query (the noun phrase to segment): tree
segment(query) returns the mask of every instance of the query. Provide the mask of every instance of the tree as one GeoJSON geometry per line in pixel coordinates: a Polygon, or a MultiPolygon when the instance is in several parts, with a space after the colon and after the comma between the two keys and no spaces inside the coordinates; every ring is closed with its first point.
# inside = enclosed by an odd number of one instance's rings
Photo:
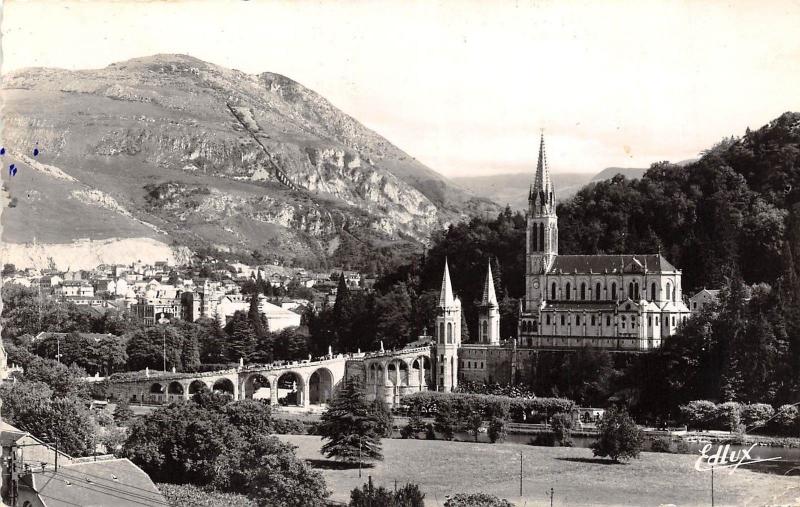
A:
{"type": "Polygon", "coordinates": [[[643,434],[628,413],[626,409],[622,408],[611,407],[605,413],[603,417],[598,423],[599,439],[590,446],[595,456],[608,457],[617,463],[634,458],[638,458],[643,444],[643,434]]]}
{"type": "Polygon", "coordinates": [[[413,410],[410,414],[408,424],[401,429],[401,436],[404,438],[417,438],[420,432],[425,431],[426,427],[419,410],[413,410]]]}
{"type": "Polygon", "coordinates": [[[504,441],[507,433],[507,420],[503,417],[494,415],[490,419],[487,432],[490,440],[493,443],[504,441]]]}
{"type": "Polygon", "coordinates": [[[455,431],[458,421],[456,413],[451,403],[440,403],[434,419],[434,426],[435,430],[442,434],[446,440],[451,441],[454,437],[455,431]]]}
{"type": "Polygon", "coordinates": [[[381,438],[390,438],[393,430],[394,419],[391,411],[385,401],[376,398],[372,403],[370,409],[377,421],[376,430],[381,438]]]}
{"type": "Polygon", "coordinates": [[[323,439],[329,441],[322,446],[322,453],[337,460],[352,463],[358,463],[364,460],[382,460],[380,437],[377,430],[378,422],[365,400],[361,379],[354,377],[347,380],[344,387],[335,397],[322,416],[319,432],[323,439]]]}
{"type": "Polygon", "coordinates": [[[424,507],[424,500],[425,494],[421,492],[417,484],[405,484],[399,489],[393,492],[382,487],[374,488],[371,477],[368,483],[363,485],[360,489],[355,487],[351,492],[349,507],[374,507],[381,506],[404,507],[424,507]]]}
{"type": "Polygon", "coordinates": [[[113,413],[113,417],[116,424],[120,426],[127,426],[131,422],[134,417],[134,413],[131,409],[127,400],[124,399],[118,402],[113,413]]]}
{"type": "Polygon", "coordinates": [[[0,397],[3,401],[3,416],[11,424],[34,435],[46,442],[57,442],[60,450],[74,456],[84,456],[93,452],[93,443],[96,439],[94,422],[83,401],[73,396],[59,396],[53,397],[54,393],[46,384],[36,381],[23,381],[14,383],[3,383],[0,387],[0,397]]]}
{"type": "Polygon", "coordinates": [[[572,444],[571,436],[572,418],[567,414],[555,414],[551,419],[551,428],[555,441],[562,446],[571,446],[572,444]]]}
{"type": "Polygon", "coordinates": [[[467,430],[473,435],[475,443],[477,442],[479,433],[481,428],[483,424],[483,419],[481,411],[475,408],[469,408],[468,411],[465,423],[467,430]]]}

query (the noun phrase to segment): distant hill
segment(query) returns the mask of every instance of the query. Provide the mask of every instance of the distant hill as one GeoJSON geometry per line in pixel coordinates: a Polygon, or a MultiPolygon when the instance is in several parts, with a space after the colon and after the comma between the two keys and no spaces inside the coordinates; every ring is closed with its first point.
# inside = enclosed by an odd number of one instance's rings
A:
{"type": "Polygon", "coordinates": [[[592,179],[592,181],[601,181],[611,179],[619,173],[629,179],[637,179],[642,177],[647,170],[647,168],[633,168],[613,167],[609,167],[596,174],[592,179]]]}
{"type": "MultiPolygon", "coordinates": [[[[514,209],[523,209],[527,206],[528,190],[533,178],[533,173],[522,173],[500,174],[496,175],[452,178],[453,182],[470,192],[476,195],[489,199],[502,206],[509,205],[514,209]]],[[[573,173],[552,173],[551,175],[556,189],[557,199],[561,200],[570,197],[580,188],[591,180],[591,174],[573,173]]]]}
{"type": "Polygon", "coordinates": [[[317,93],[284,76],[267,72],[254,76],[182,55],[157,55],[113,64],[103,69],[74,71],[45,68],[24,69],[3,76],[4,123],[2,144],[8,149],[3,162],[17,164],[17,176],[3,175],[6,190],[16,206],[4,212],[2,241],[12,243],[66,244],[79,239],[146,238],[170,245],[243,254],[259,251],[264,257],[322,261],[334,254],[343,237],[369,245],[421,245],[434,229],[473,214],[499,210],[498,205],[465,191],[341,111],[317,93]]]}
{"type": "MultiPolygon", "coordinates": [[[[473,194],[489,199],[502,206],[508,204],[514,209],[523,210],[527,205],[527,190],[533,178],[533,172],[518,173],[468,177],[455,177],[452,181],[473,194]]],[[[641,178],[647,170],[646,168],[633,168],[611,167],[603,170],[593,176],[588,173],[551,173],[556,192],[557,200],[562,201],[570,198],[574,195],[584,186],[592,182],[601,181],[613,178],[616,174],[621,174],[630,179],[641,178]]],[[[684,165],[692,161],[683,161],[676,165],[684,165]]]]}

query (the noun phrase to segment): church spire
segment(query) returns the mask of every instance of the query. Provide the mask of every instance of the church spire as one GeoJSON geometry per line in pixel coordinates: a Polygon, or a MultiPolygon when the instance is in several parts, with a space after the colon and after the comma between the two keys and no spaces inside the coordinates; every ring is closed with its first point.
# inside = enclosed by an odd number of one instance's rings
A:
{"type": "Polygon", "coordinates": [[[497,299],[496,297],[491,266],[491,261],[489,261],[487,273],[486,278],[484,285],[481,306],[486,306],[497,307],[498,305],[497,299]]]}
{"type": "Polygon", "coordinates": [[[543,130],[542,130],[536,171],[533,184],[530,191],[529,199],[533,205],[544,211],[543,207],[549,209],[554,208],[554,190],[548,167],[543,130]]]}
{"type": "Polygon", "coordinates": [[[447,259],[445,257],[445,262],[443,278],[439,301],[439,307],[444,308],[451,307],[454,303],[454,298],[447,259]]]}

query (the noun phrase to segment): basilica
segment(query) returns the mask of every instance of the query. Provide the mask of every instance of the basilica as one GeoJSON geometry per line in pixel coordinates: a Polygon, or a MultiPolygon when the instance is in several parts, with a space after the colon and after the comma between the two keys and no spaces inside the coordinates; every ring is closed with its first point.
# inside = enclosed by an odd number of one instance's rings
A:
{"type": "Polygon", "coordinates": [[[529,191],[529,205],[527,213],[525,296],[520,302],[517,340],[501,339],[499,328],[500,315],[490,265],[487,270],[480,308],[477,343],[461,344],[461,303],[453,293],[448,266],[445,262],[436,328],[435,367],[437,389],[448,391],[456,386],[459,378],[478,381],[513,382],[533,367],[537,350],[564,350],[591,347],[627,352],[647,351],[660,347],[662,339],[675,333],[678,326],[690,316],[690,311],[682,300],[681,273],[659,253],[611,255],[558,255],[558,225],[554,188],[550,175],[542,135],[535,177],[529,191]]]}

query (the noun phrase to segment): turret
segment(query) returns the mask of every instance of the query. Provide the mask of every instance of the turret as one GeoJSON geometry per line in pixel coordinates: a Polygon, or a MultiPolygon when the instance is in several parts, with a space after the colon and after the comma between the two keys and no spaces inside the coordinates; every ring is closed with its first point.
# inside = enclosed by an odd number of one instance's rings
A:
{"type": "Polygon", "coordinates": [[[457,387],[458,365],[458,349],[461,343],[461,302],[453,293],[447,260],[445,260],[444,271],[440,295],[436,323],[436,380],[437,390],[448,392],[457,387]]]}
{"type": "Polygon", "coordinates": [[[479,308],[479,342],[494,345],[499,345],[500,338],[499,323],[500,325],[499,305],[496,297],[491,265],[489,261],[486,278],[484,285],[482,299],[479,308]]]}

